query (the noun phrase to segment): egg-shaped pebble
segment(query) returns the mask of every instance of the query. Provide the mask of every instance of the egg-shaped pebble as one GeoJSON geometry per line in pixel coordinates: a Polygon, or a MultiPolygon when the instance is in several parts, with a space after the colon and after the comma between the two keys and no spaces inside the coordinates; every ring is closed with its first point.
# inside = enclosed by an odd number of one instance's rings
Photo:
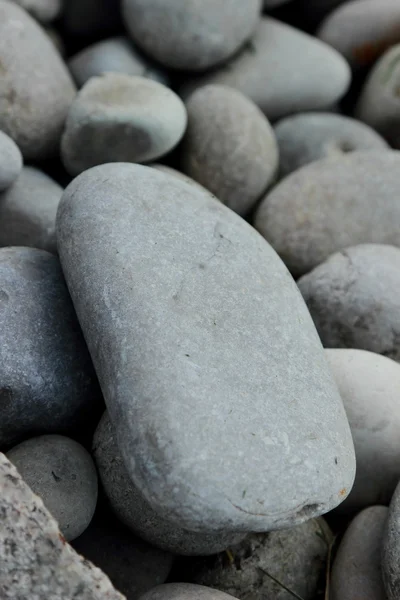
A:
{"type": "Polygon", "coordinates": [[[68,437],[57,435],[45,435],[27,440],[14,447],[7,453],[7,457],[14,465],[24,480],[30,487],[43,501],[46,507],[56,520],[64,537],[69,541],[79,537],[88,526],[94,514],[97,502],[98,487],[96,470],[91,456],[83,446],[68,437]]]}
{"type": "Polygon", "coordinates": [[[23,164],[23,161],[21,153],[18,147],[12,139],[8,135],[1,131],[0,132],[0,192],[8,188],[17,178],[21,172],[23,164]]]}
{"type": "Polygon", "coordinates": [[[227,59],[237,51],[253,33],[258,22],[261,9],[261,0],[188,0],[178,0],[172,3],[161,0],[122,0],[123,17],[126,27],[132,38],[148,55],[167,67],[191,71],[199,71],[211,68],[227,59]]]}
{"type": "Polygon", "coordinates": [[[120,9],[120,3],[115,0],[64,0],[63,13],[62,11],[63,22],[63,26],[67,34],[72,37],[79,36],[103,36],[108,33],[111,33],[121,28],[120,9]]]}
{"type": "Polygon", "coordinates": [[[369,66],[390,46],[400,41],[400,3],[396,0],[352,0],[341,5],[329,14],[318,30],[317,35],[323,41],[329,44],[341,53],[353,67],[369,66]]]}
{"type": "Polygon", "coordinates": [[[77,85],[81,87],[92,77],[101,75],[108,72],[124,73],[128,75],[132,75],[144,77],[158,81],[166,85],[168,84],[168,76],[156,65],[151,62],[144,56],[131,44],[127,38],[121,36],[111,38],[97,42],[85,48],[76,54],[69,60],[68,65],[71,72],[77,85]]]}
{"type": "Polygon", "coordinates": [[[25,159],[37,160],[57,153],[62,131],[69,107],[75,95],[75,88],[71,76],[49,37],[33,18],[16,4],[4,0],[0,0],[0,128],[16,142],[25,159]]]}
{"type": "Polygon", "coordinates": [[[71,107],[62,139],[61,152],[64,165],[73,176],[99,164],[114,162],[147,162],[158,158],[169,152],[180,140],[186,128],[187,116],[184,104],[173,91],[159,83],[146,78],[114,73],[108,73],[103,76],[91,78],[79,92],[71,107]]]}
{"type": "Polygon", "coordinates": [[[254,226],[269,242],[279,254],[295,277],[308,272],[335,252],[353,245],[368,243],[389,244],[400,246],[400,203],[397,199],[400,186],[400,152],[388,150],[375,151],[359,151],[319,160],[305,166],[286,177],[263,198],[254,218],[254,226]]]}
{"type": "Polygon", "coordinates": [[[400,556],[400,482],[396,488],[390,503],[386,522],[384,530],[383,541],[382,555],[381,559],[382,565],[383,580],[387,596],[387,600],[398,600],[400,593],[400,574],[399,570],[400,556]]]}
{"type": "Polygon", "coordinates": [[[323,109],[329,107],[345,94],[350,83],[351,76],[349,66],[343,57],[334,49],[315,38],[280,21],[267,17],[262,17],[254,35],[242,51],[224,66],[200,77],[188,81],[182,88],[181,93],[185,96],[198,87],[212,83],[226,85],[237,89],[247,96],[257,104],[271,121],[296,112],[323,109]]]}
{"type": "Polygon", "coordinates": [[[47,23],[52,21],[60,15],[63,4],[63,0],[8,0],[17,4],[30,13],[34,18],[43,23],[47,23]]]}
{"type": "Polygon", "coordinates": [[[350,348],[363,349],[382,354],[400,362],[400,249],[389,245],[365,244],[355,246],[334,254],[327,260],[298,281],[299,288],[307,304],[323,344],[327,348],[350,348]]]}
{"type": "Polygon", "coordinates": [[[278,165],[278,149],[273,131],[267,119],[258,107],[240,92],[229,87],[218,85],[208,85],[195,91],[186,102],[188,117],[188,125],[182,147],[182,169],[191,177],[213,193],[221,201],[241,216],[248,213],[272,181],[276,173],[278,165]]]}
{"type": "Polygon", "coordinates": [[[279,173],[281,178],[309,163],[323,158],[360,150],[376,150],[389,148],[387,142],[376,132],[365,124],[346,116],[323,112],[309,112],[287,117],[276,124],[274,130],[279,149],[279,173]]]}

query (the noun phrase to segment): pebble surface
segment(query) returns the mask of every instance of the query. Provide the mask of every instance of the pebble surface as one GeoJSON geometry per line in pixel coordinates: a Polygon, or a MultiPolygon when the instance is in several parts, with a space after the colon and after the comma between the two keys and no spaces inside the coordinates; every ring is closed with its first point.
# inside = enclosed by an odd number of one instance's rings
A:
{"type": "Polygon", "coordinates": [[[0,192],[5,190],[16,180],[22,169],[23,161],[21,153],[18,147],[12,139],[2,131],[0,131],[0,192]]]}
{"type": "Polygon", "coordinates": [[[400,593],[400,576],[398,567],[400,559],[400,485],[398,485],[393,495],[389,508],[384,530],[382,549],[382,571],[384,584],[388,600],[397,600],[400,593]]]}
{"type": "Polygon", "coordinates": [[[232,596],[220,591],[198,585],[185,583],[168,583],[156,587],[142,596],[140,600],[232,600],[232,596]]]}
{"type": "Polygon", "coordinates": [[[36,19],[42,23],[49,23],[59,16],[63,7],[63,0],[8,0],[17,4],[27,11],[36,19]]]}

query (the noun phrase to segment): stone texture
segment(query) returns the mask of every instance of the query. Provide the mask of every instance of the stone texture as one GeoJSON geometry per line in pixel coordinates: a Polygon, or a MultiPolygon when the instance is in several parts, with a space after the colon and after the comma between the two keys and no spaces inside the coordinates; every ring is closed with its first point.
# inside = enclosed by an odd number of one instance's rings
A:
{"type": "Polygon", "coordinates": [[[58,146],[67,112],[75,94],[75,88],[67,69],[49,37],[28,13],[12,2],[0,0],[0,87],[2,91],[0,99],[0,128],[14,140],[27,160],[37,160],[57,153],[58,146]]]}
{"type": "Polygon", "coordinates": [[[202,586],[186,583],[170,583],[158,586],[148,592],[141,597],[141,600],[232,600],[232,597],[223,592],[202,586]]]}
{"type": "Polygon", "coordinates": [[[400,484],[398,484],[395,491],[390,504],[384,530],[382,548],[382,568],[383,580],[388,600],[397,600],[400,593],[400,575],[399,571],[400,553],[400,484]]]}
{"type": "Polygon", "coordinates": [[[365,244],[349,248],[333,255],[326,261],[298,281],[299,288],[307,304],[323,344],[326,348],[351,348],[368,350],[400,361],[400,298],[398,292],[400,288],[400,249],[388,245],[365,244]]]}
{"type": "Polygon", "coordinates": [[[278,149],[273,131],[268,121],[258,107],[241,93],[229,87],[218,85],[209,85],[195,91],[186,103],[188,118],[188,125],[182,148],[182,160],[183,170],[190,176],[212,192],[221,201],[240,215],[247,215],[274,179],[278,165],[278,149]]]}
{"type": "Polygon", "coordinates": [[[268,17],[263,17],[254,35],[244,49],[223,67],[189,82],[181,89],[184,96],[195,88],[208,84],[222,84],[238,89],[256,103],[271,121],[297,112],[326,109],[342,97],[347,90],[351,78],[349,66],[342,56],[332,48],[313,37],[284,23],[268,17]]]}
{"type": "Polygon", "coordinates": [[[0,453],[0,510],[2,526],[0,528],[0,597],[4,600],[24,600],[28,598],[38,600],[124,600],[122,595],[113,588],[108,578],[98,569],[74,552],[61,535],[57,525],[39,497],[34,494],[21,478],[14,466],[0,453]]]}
{"type": "Polygon", "coordinates": [[[22,169],[23,161],[21,153],[18,147],[12,139],[2,131],[0,131],[0,192],[8,188],[16,180],[22,169]]]}
{"type": "Polygon", "coordinates": [[[389,147],[385,140],[371,128],[356,120],[345,116],[322,112],[316,113],[304,113],[288,117],[278,122],[274,129],[275,134],[279,149],[279,174],[281,178],[309,163],[323,158],[339,156],[346,153],[362,150],[375,150],[388,149],[389,147]]]}
{"type": "Polygon", "coordinates": [[[248,0],[244,3],[240,0],[187,0],[183,2],[166,3],[162,0],[122,0],[122,9],[125,25],[133,40],[150,56],[166,67],[191,71],[199,71],[211,68],[224,61],[237,52],[254,31],[258,22],[261,9],[261,0],[248,0]]]}
{"type": "Polygon", "coordinates": [[[168,88],[157,82],[145,78],[113,73],[108,73],[103,76],[91,78],[78,94],[71,107],[62,139],[61,152],[64,165],[71,174],[75,175],[96,165],[112,162],[144,162],[154,160],[170,151],[180,140],[184,133],[187,122],[186,110],[180,98],[168,88]]]}
{"type": "Polygon", "coordinates": [[[0,350],[0,449],[32,436],[43,433],[70,433],[75,437],[83,423],[87,429],[102,404],[96,399],[97,389],[91,363],[63,277],[58,259],[44,250],[21,248],[0,248],[0,327],[3,335],[0,350]]]}
{"type": "Polygon", "coordinates": [[[368,243],[400,245],[400,204],[397,199],[400,182],[400,151],[362,151],[320,160],[305,166],[284,179],[262,200],[254,219],[254,226],[272,245],[295,277],[305,274],[328,258],[333,253],[354,245],[368,243]]]}
{"type": "Polygon", "coordinates": [[[52,21],[60,15],[63,4],[63,0],[8,0],[17,4],[30,13],[34,18],[43,23],[47,23],[52,21]]]}
{"type": "Polygon", "coordinates": [[[66,189],[57,216],[59,252],[66,278],[117,433],[117,440],[130,476],[154,509],[162,516],[192,531],[255,531],[290,526],[332,509],[347,496],[354,479],[354,453],[347,419],[308,312],[289,273],[268,244],[246,222],[222,204],[188,184],[147,167],[127,164],[107,164],[84,173],[66,189]]]}
{"type": "Polygon", "coordinates": [[[388,509],[383,506],[372,506],[359,513],[350,524],[340,544],[332,569],[330,591],[332,600],[355,600],[359,598],[363,600],[386,600],[380,564],[383,535],[388,509]]]}

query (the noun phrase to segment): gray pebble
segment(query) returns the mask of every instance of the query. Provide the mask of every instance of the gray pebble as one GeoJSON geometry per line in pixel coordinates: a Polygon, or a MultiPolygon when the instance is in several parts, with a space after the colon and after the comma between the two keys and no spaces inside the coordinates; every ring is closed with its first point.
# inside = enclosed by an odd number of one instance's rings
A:
{"type": "Polygon", "coordinates": [[[326,261],[298,281],[300,290],[308,306],[323,344],[326,348],[358,348],[382,354],[400,362],[400,249],[388,245],[366,244],[349,248],[333,255],[326,261]]]}
{"type": "Polygon", "coordinates": [[[75,88],[67,69],[49,37],[33,18],[17,5],[7,1],[0,0],[0,87],[2,91],[0,99],[0,128],[17,143],[25,159],[41,159],[57,153],[62,130],[68,109],[75,95],[75,88]]]}
{"type": "Polygon", "coordinates": [[[14,465],[24,480],[30,487],[34,493],[38,495],[57,522],[64,537],[69,541],[74,539],[83,533],[91,521],[96,507],[98,490],[96,469],[90,455],[85,448],[72,439],[58,435],[47,435],[29,439],[14,447],[7,453],[7,457],[14,465]]]}
{"type": "Polygon", "coordinates": [[[115,0],[64,0],[63,15],[63,26],[69,36],[103,36],[120,28],[121,24],[120,19],[120,3],[115,0]]]}
{"type": "Polygon", "coordinates": [[[398,600],[400,593],[400,574],[399,570],[400,556],[400,484],[398,484],[391,500],[386,521],[383,538],[382,559],[382,571],[384,584],[388,600],[398,600]]]}
{"type": "Polygon", "coordinates": [[[121,36],[107,39],[93,44],[85,48],[71,58],[68,63],[69,68],[78,86],[81,87],[92,77],[101,75],[108,72],[117,72],[129,75],[141,76],[158,81],[164,85],[168,85],[168,76],[157,66],[152,63],[144,56],[131,44],[127,38],[121,36]]]}
{"type": "Polygon", "coordinates": [[[160,515],[192,531],[256,531],[296,524],[329,510],[345,498],[354,480],[354,453],[347,419],[309,314],[289,273],[271,248],[253,228],[227,207],[189,184],[147,167],[123,163],[103,165],[86,172],[72,182],[63,195],[57,218],[59,252],[70,291],[93,358],[126,467],[136,486],[160,515]]]}
{"type": "Polygon", "coordinates": [[[221,201],[240,215],[247,215],[274,179],[278,166],[278,150],[274,133],[267,119],[256,105],[241,93],[229,87],[218,85],[209,85],[195,91],[186,103],[188,118],[188,125],[182,148],[182,160],[183,170],[191,177],[213,193],[221,201]]]}
{"type": "Polygon", "coordinates": [[[282,180],[262,201],[255,215],[254,226],[269,242],[281,257],[293,275],[297,277],[308,272],[336,252],[350,246],[366,243],[389,244],[400,246],[400,203],[397,199],[400,186],[400,152],[382,150],[355,152],[319,160],[303,167],[282,180]]]}
{"type": "Polygon", "coordinates": [[[58,206],[63,190],[59,185],[42,172],[32,167],[24,167],[16,182],[4,192],[0,194],[0,246],[19,246],[34,247],[56,253],[55,221],[58,206]]]}
{"type": "Polygon", "coordinates": [[[16,180],[22,169],[23,161],[21,153],[18,147],[12,139],[8,135],[1,131],[0,132],[0,192],[8,188],[16,180]]]}
{"type": "Polygon", "coordinates": [[[99,164],[114,162],[145,162],[157,159],[170,151],[179,142],[185,131],[187,120],[186,110],[181,100],[173,91],[159,83],[145,78],[113,73],[108,73],[103,76],[91,78],[78,94],[71,107],[62,139],[61,152],[64,165],[73,176],[99,164]]]}
{"type": "Polygon", "coordinates": [[[30,13],[34,18],[43,23],[47,23],[53,21],[60,15],[63,4],[63,0],[8,0],[17,4],[30,13]]]}
{"type": "Polygon", "coordinates": [[[140,600],[232,600],[233,597],[223,592],[202,586],[186,583],[170,583],[158,586],[143,595],[140,600]]]}
{"type": "Polygon", "coordinates": [[[154,163],[147,165],[168,175],[175,177],[191,185],[193,185],[199,189],[203,192],[212,195],[206,188],[190,177],[184,173],[180,171],[166,165],[159,163],[154,163]]]}
{"type": "Polygon", "coordinates": [[[389,147],[385,140],[371,128],[356,120],[345,116],[322,112],[316,113],[304,113],[288,117],[278,122],[275,128],[276,139],[279,147],[279,168],[280,177],[284,177],[303,166],[309,163],[323,158],[335,156],[359,150],[371,150],[388,149],[389,147]]]}
{"type": "Polygon", "coordinates": [[[385,590],[383,586],[381,566],[380,562],[384,528],[388,510],[385,506],[372,506],[359,513],[350,524],[342,540],[335,558],[331,575],[330,594],[331,600],[386,600],[385,590]]]}
{"type": "Polygon", "coordinates": [[[122,0],[122,8],[125,25],[133,40],[150,56],[167,67],[192,71],[199,71],[208,69],[226,60],[236,52],[254,32],[261,12],[261,0],[190,0],[168,3],[163,0],[122,0]]]}
{"type": "Polygon", "coordinates": [[[87,428],[95,415],[97,389],[90,360],[63,277],[58,259],[44,250],[21,248],[0,248],[0,326],[2,333],[2,342],[0,348],[0,448],[10,445],[30,436],[45,433],[70,433],[75,436],[82,424],[87,428]]]}

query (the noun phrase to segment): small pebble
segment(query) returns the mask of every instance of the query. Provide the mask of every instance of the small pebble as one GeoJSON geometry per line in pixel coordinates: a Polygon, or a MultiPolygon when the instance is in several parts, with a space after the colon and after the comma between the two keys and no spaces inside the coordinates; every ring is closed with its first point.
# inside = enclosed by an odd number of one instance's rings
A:
{"type": "Polygon", "coordinates": [[[0,192],[6,190],[17,178],[21,172],[23,165],[23,161],[21,153],[18,147],[12,139],[8,135],[1,131],[0,132],[0,192]]]}
{"type": "MultiPolygon", "coordinates": [[[[63,0],[8,0],[17,4],[27,11],[36,19],[42,23],[48,23],[55,20],[60,14],[63,7],[63,0]]],[[[66,0],[67,3],[70,0],[66,0]]]]}
{"type": "Polygon", "coordinates": [[[382,564],[383,580],[388,600],[398,600],[400,593],[400,574],[399,570],[400,558],[400,484],[398,484],[391,500],[385,525],[383,538],[382,559],[381,557],[382,564]]]}
{"type": "Polygon", "coordinates": [[[142,596],[140,600],[232,600],[232,596],[220,591],[198,585],[186,583],[170,583],[157,586],[142,596]]]}

